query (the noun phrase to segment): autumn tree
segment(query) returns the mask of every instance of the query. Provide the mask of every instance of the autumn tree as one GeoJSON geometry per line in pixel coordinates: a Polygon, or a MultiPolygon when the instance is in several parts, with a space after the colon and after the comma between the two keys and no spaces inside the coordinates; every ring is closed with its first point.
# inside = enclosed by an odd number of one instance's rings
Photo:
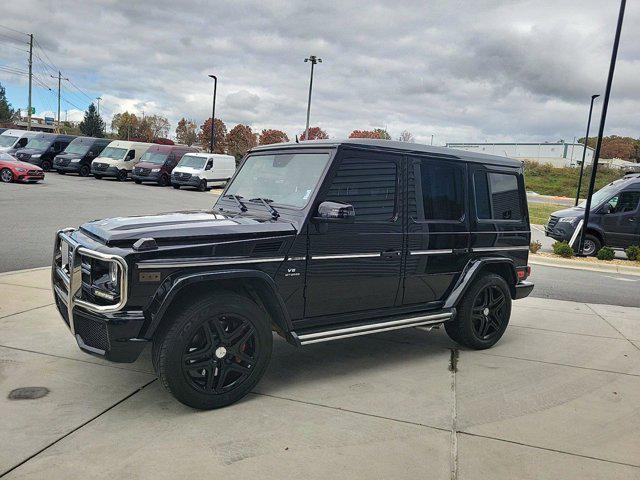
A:
{"type": "Polygon", "coordinates": [[[112,119],[111,126],[112,131],[116,132],[118,138],[124,140],[128,140],[132,138],[137,138],[138,136],[140,124],[140,120],[134,113],[130,113],[126,111],[126,112],[115,114],[112,119]]]}
{"type": "Polygon", "coordinates": [[[226,137],[227,149],[228,154],[233,155],[236,159],[236,164],[238,164],[240,160],[248,150],[256,146],[257,144],[257,134],[253,134],[251,126],[239,124],[230,130],[226,137]]]}
{"type": "MultiPolygon", "coordinates": [[[[219,153],[221,154],[226,153],[226,145],[227,127],[220,119],[216,118],[214,123],[215,131],[215,144],[214,153],[219,153]]],[[[208,118],[200,127],[200,131],[198,135],[198,143],[207,151],[209,150],[211,139],[211,118],[208,118]]]]}
{"type": "Polygon", "coordinates": [[[185,119],[183,116],[178,123],[176,129],[176,138],[179,144],[184,144],[190,146],[197,142],[197,125],[194,121],[190,119],[185,119]]]}
{"type": "Polygon", "coordinates": [[[390,135],[387,131],[388,130],[384,129],[376,128],[378,129],[374,129],[374,133],[378,136],[376,138],[382,139],[385,140],[391,140],[391,136],[390,135]]]}
{"type": "MultiPolygon", "coordinates": [[[[310,127],[309,130],[309,140],[327,139],[329,138],[327,133],[319,127],[310,127]]],[[[303,131],[300,136],[299,139],[302,141],[307,139],[305,135],[305,132],[303,131]]]]}
{"type": "Polygon", "coordinates": [[[415,139],[412,133],[407,130],[403,130],[399,136],[398,141],[410,143],[415,143],[415,139]]]}
{"type": "MultiPolygon", "coordinates": [[[[603,138],[600,157],[605,159],[616,158],[638,162],[640,159],[640,141],[631,137],[623,137],[615,135],[604,137],[603,138]]],[[[587,144],[590,148],[595,148],[597,141],[597,137],[589,137],[587,144]]],[[[584,138],[580,138],[577,142],[584,144],[584,138]]]]}
{"type": "Polygon", "coordinates": [[[152,141],[157,138],[167,137],[169,133],[170,127],[170,123],[167,118],[159,115],[150,115],[143,118],[143,123],[145,124],[145,128],[149,130],[150,136],[148,141],[152,141]]]}
{"type": "Polygon", "coordinates": [[[92,102],[86,111],[85,111],[83,120],[79,123],[79,129],[83,135],[101,138],[105,136],[105,123],[102,118],[97,112],[96,106],[92,102]]]}
{"type": "Polygon", "coordinates": [[[259,145],[266,145],[278,143],[282,143],[289,142],[289,139],[286,133],[280,130],[274,129],[263,129],[259,135],[259,139],[258,141],[259,145]]]}
{"type": "Polygon", "coordinates": [[[364,138],[379,139],[383,139],[390,140],[391,138],[387,131],[383,129],[375,129],[373,130],[355,130],[350,133],[349,138],[364,138]]]}

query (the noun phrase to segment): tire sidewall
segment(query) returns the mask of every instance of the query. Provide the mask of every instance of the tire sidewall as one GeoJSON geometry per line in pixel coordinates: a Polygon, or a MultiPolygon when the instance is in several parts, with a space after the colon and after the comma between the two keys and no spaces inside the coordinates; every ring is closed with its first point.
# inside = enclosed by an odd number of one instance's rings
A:
{"type": "Polygon", "coordinates": [[[585,246],[587,241],[589,241],[593,243],[594,247],[593,251],[592,251],[588,253],[583,249],[583,253],[586,255],[591,256],[595,256],[600,249],[601,248],[601,244],[599,240],[595,237],[593,235],[587,234],[585,237],[585,246]]]}
{"type": "Polygon", "coordinates": [[[82,165],[79,170],[79,175],[83,177],[85,177],[89,176],[90,172],[90,168],[86,165],[82,165]]]}
{"type": "Polygon", "coordinates": [[[0,180],[4,183],[12,183],[14,179],[13,173],[10,169],[6,168],[5,168],[1,170],[0,171],[0,180]],[[6,172],[9,172],[10,176],[8,180],[5,180],[4,177],[6,172]]]}
{"type": "Polygon", "coordinates": [[[270,323],[267,314],[254,303],[245,297],[230,292],[200,299],[174,319],[165,319],[173,323],[160,335],[158,349],[154,355],[155,365],[163,385],[182,403],[197,409],[210,409],[226,406],[242,398],[257,384],[267,367],[270,360],[273,340],[270,323]],[[259,355],[253,373],[240,385],[229,392],[217,395],[203,393],[193,388],[186,379],[182,370],[182,355],[192,337],[205,320],[225,313],[239,315],[250,321],[257,332],[256,339],[259,345],[259,355]]]}

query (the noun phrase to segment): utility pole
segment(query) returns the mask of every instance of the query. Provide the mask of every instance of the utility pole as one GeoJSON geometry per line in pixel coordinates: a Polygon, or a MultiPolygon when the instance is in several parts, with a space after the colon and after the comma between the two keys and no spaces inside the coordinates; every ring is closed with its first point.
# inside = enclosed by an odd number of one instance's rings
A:
{"type": "MultiPolygon", "coordinates": [[[[58,80],[58,89],[57,110],[57,128],[59,134],[60,132],[60,123],[61,101],[61,81],[63,77],[61,77],[61,72],[59,71],[57,77],[52,75],[49,76],[52,78],[57,78],[58,80]]],[[[64,79],[68,81],[69,80],[68,78],[64,78],[64,79]]]]}
{"type": "Polygon", "coordinates": [[[583,147],[582,162],[580,166],[580,170],[579,179],[576,196],[575,205],[576,206],[578,205],[582,181],[585,160],[588,144],[590,126],[592,115],[594,100],[601,95],[592,95],[591,100],[588,118],[587,129],[585,138],[585,142],[583,147]]]}
{"type": "Polygon", "coordinates": [[[318,58],[314,55],[312,55],[308,58],[305,58],[304,62],[311,62],[311,68],[309,89],[308,100],[307,114],[306,121],[305,136],[305,140],[309,140],[309,132],[310,112],[311,100],[313,80],[314,67],[316,63],[322,63],[322,59],[318,58]]]}
{"type": "Polygon", "coordinates": [[[626,0],[621,0],[616,31],[615,35],[606,87],[604,96],[600,122],[596,146],[593,158],[593,164],[588,193],[586,200],[584,220],[582,225],[578,250],[578,255],[583,256],[584,243],[590,215],[590,211],[595,183],[599,158],[601,150],[606,119],[609,101],[615,69],[626,4],[626,0]]]}
{"type": "Polygon", "coordinates": [[[30,131],[31,129],[32,107],[32,69],[33,63],[32,59],[33,55],[33,34],[29,34],[30,39],[29,46],[29,52],[28,75],[28,123],[27,130],[30,131]]]}

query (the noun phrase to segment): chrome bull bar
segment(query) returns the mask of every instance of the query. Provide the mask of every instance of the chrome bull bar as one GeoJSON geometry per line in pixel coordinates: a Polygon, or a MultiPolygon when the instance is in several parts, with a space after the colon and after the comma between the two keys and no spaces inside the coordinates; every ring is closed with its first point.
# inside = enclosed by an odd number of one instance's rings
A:
{"type": "Polygon", "coordinates": [[[128,267],[126,261],[121,257],[117,255],[100,253],[83,247],[69,236],[75,229],[68,228],[57,232],[55,237],[52,266],[51,282],[54,293],[64,304],[67,310],[67,318],[71,332],[75,337],[75,327],[73,319],[73,311],[75,305],[92,312],[103,313],[117,312],[126,305],[128,293],[128,267]],[[100,305],[81,299],[79,295],[82,288],[82,256],[94,258],[102,261],[115,263],[118,267],[119,300],[116,304],[100,305]]]}

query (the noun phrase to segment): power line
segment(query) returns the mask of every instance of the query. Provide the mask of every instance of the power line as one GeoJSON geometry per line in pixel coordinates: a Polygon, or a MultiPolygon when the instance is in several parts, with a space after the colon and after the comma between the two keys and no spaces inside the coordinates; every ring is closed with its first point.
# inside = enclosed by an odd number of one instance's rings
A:
{"type": "Polygon", "coordinates": [[[0,29],[1,28],[11,31],[24,35],[28,36],[30,35],[26,33],[6,26],[0,25],[0,29]]]}
{"type": "Polygon", "coordinates": [[[94,98],[93,98],[87,94],[70,80],[70,79],[67,78],[67,81],[81,93],[91,101],[93,102],[94,98]]]}

